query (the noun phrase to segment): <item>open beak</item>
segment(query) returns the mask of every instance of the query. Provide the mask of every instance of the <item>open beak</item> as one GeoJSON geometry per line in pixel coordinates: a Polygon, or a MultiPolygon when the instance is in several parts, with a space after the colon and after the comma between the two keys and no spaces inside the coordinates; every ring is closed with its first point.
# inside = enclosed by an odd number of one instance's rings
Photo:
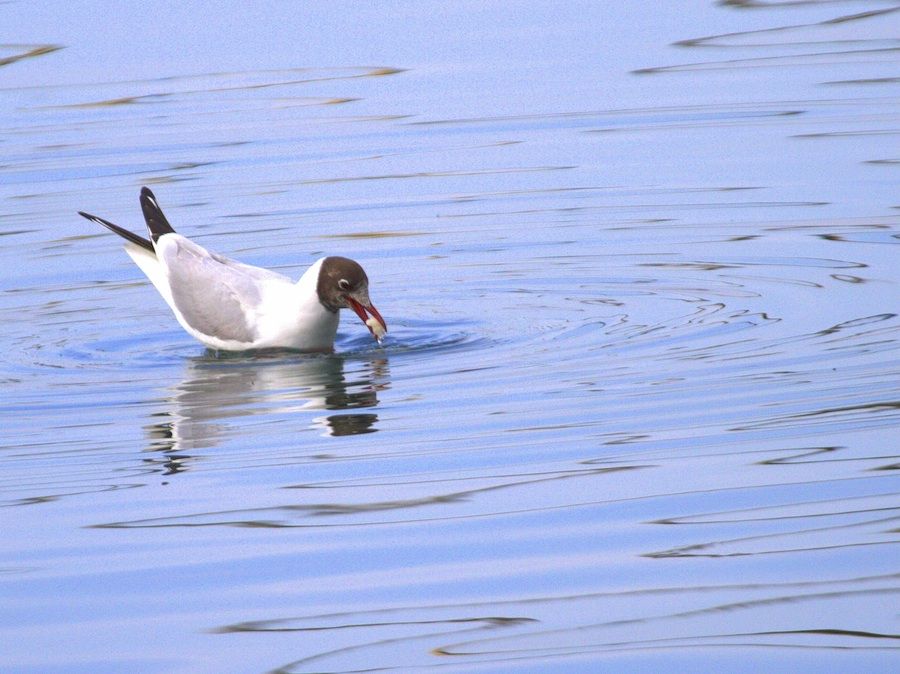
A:
{"type": "Polygon", "coordinates": [[[372,304],[364,305],[348,295],[345,298],[348,304],[368,328],[375,339],[380,342],[387,331],[386,323],[376,308],[372,304]],[[371,313],[371,318],[366,312],[371,313]]]}

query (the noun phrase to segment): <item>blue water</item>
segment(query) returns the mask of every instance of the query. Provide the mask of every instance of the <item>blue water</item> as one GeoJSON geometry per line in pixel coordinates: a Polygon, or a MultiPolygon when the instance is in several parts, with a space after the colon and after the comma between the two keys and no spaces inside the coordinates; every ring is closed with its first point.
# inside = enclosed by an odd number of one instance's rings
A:
{"type": "Polygon", "coordinates": [[[900,4],[874,1],[796,3],[377,3],[7,3],[0,57],[0,377],[0,670],[7,672],[300,672],[423,669],[505,671],[886,671],[895,667],[898,628],[897,485],[900,374],[897,31],[900,4]],[[175,228],[215,251],[297,277],[322,254],[347,255],[363,263],[391,332],[380,347],[353,316],[344,316],[334,355],[213,354],[185,334],[113,236],[75,215],[82,209],[140,231],[139,189],[150,185],[175,228]]]}

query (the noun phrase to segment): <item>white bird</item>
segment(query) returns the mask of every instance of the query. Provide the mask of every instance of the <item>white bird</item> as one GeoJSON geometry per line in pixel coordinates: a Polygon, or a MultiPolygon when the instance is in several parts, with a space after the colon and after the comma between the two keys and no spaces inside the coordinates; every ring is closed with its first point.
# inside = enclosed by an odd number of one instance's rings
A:
{"type": "Polygon", "coordinates": [[[315,352],[332,352],[339,319],[339,309],[352,308],[379,343],[387,330],[386,323],[369,298],[367,274],[358,263],[348,258],[332,256],[319,259],[295,283],[287,276],[262,268],[241,263],[209,251],[173,230],[149,188],[142,187],[140,201],[150,236],[149,240],[101,218],[82,212],[82,216],[107,228],[127,240],[125,251],[150,280],[173,311],[177,320],[189,334],[212,349],[234,351],[268,348],[284,348],[315,352]]]}

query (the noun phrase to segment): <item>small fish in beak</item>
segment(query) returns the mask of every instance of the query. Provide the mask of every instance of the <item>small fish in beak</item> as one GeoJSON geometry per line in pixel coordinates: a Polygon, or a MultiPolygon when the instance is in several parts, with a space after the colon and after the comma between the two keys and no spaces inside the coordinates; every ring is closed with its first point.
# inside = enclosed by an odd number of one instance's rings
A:
{"type": "MultiPolygon", "coordinates": [[[[380,343],[383,339],[387,331],[386,323],[376,308],[369,302],[364,304],[348,294],[345,299],[347,303],[359,317],[368,328],[375,339],[380,343]],[[371,312],[371,317],[367,314],[371,312]]],[[[368,300],[367,296],[363,299],[368,300]]]]}

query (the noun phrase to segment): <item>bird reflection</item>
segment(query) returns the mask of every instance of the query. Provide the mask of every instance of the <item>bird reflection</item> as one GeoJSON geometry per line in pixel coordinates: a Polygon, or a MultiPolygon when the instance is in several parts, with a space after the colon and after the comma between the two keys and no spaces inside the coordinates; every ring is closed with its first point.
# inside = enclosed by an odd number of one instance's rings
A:
{"type": "MultiPolygon", "coordinates": [[[[341,356],[306,356],[282,353],[217,356],[211,354],[188,360],[183,381],[172,388],[165,400],[167,409],[154,414],[153,422],[145,428],[149,442],[148,451],[163,452],[163,457],[147,460],[163,469],[167,476],[187,470],[192,460],[191,451],[213,447],[236,430],[229,421],[248,416],[311,412],[317,410],[370,410],[378,405],[378,392],[389,387],[389,361],[382,355],[364,360],[348,360],[341,356]],[[344,373],[348,363],[352,365],[352,375],[344,373]]],[[[378,415],[370,411],[334,414],[309,418],[311,425],[322,429],[324,435],[341,436],[377,432],[378,415]]]]}

